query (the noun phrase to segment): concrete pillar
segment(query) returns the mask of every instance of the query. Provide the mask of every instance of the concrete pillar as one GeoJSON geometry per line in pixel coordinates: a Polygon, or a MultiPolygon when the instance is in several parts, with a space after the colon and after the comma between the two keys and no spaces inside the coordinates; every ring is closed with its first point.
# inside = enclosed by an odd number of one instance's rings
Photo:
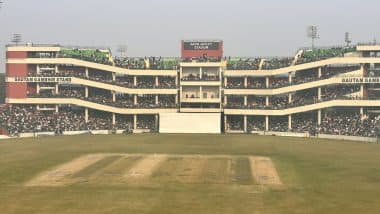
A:
{"type": "Polygon", "coordinates": [[[138,103],[137,99],[137,95],[135,93],[134,98],[134,105],[137,105],[137,101],[138,103]]]}
{"type": "Polygon", "coordinates": [[[155,103],[157,106],[159,102],[158,98],[158,95],[155,95],[155,103]]]}
{"type": "Polygon", "coordinates": [[[227,130],[227,115],[224,115],[224,132],[228,131],[227,130]]]}
{"type": "Polygon", "coordinates": [[[59,88],[58,83],[56,83],[55,88],[55,94],[59,94],[59,88]]]}
{"type": "Polygon", "coordinates": [[[246,75],[244,78],[244,87],[247,88],[248,84],[247,77],[246,75]]]}
{"type": "Polygon", "coordinates": [[[115,81],[116,81],[116,73],[114,72],[112,72],[112,80],[115,81]]]}
{"type": "Polygon", "coordinates": [[[115,125],[116,123],[116,117],[115,113],[112,113],[112,124],[115,125]]]}
{"type": "Polygon", "coordinates": [[[158,132],[159,124],[159,116],[157,113],[155,116],[155,128],[158,132]]]}
{"type": "Polygon", "coordinates": [[[89,75],[89,70],[87,66],[85,69],[85,75],[88,79],[89,75]]]}
{"type": "MultiPolygon", "coordinates": [[[[182,67],[180,67],[180,69],[179,69],[179,78],[181,80],[183,76],[183,74],[182,74],[182,67]]],[[[176,81],[178,81],[178,78],[176,78],[176,81]]],[[[177,83],[177,82],[176,82],[177,83]]]]}
{"type": "Polygon", "coordinates": [[[176,75],[175,80],[175,85],[178,86],[178,77],[176,75]]]}
{"type": "Polygon", "coordinates": [[[200,79],[202,80],[203,76],[202,78],[203,75],[202,74],[202,67],[200,67],[199,72],[200,79]]]}
{"type": "Polygon", "coordinates": [[[318,119],[318,125],[321,125],[321,118],[322,120],[321,115],[321,109],[318,110],[318,114],[317,117],[318,115],[317,121],[318,119]]]}
{"type": "Polygon", "coordinates": [[[288,130],[292,130],[292,115],[288,115],[288,130]]]}
{"type": "Polygon", "coordinates": [[[134,119],[133,123],[134,121],[133,128],[133,129],[137,129],[137,116],[138,115],[134,114],[134,119]]]}
{"type": "Polygon", "coordinates": [[[224,77],[224,86],[226,89],[227,85],[227,77],[224,77]]]}
{"type": "Polygon", "coordinates": [[[360,114],[363,118],[364,112],[364,108],[362,106],[360,109],[360,114]]]}
{"type": "Polygon", "coordinates": [[[268,131],[269,131],[269,116],[265,116],[265,130],[268,131]]]}
{"type": "Polygon", "coordinates": [[[203,95],[202,90],[202,86],[200,86],[200,98],[204,99],[202,98],[204,98],[203,95]]]}
{"type": "Polygon", "coordinates": [[[39,94],[40,92],[40,84],[38,82],[36,85],[36,93],[39,94]]]}
{"type": "Polygon", "coordinates": [[[322,67],[319,67],[318,70],[318,78],[321,78],[322,74],[322,67]]]}
{"type": "Polygon", "coordinates": [[[322,87],[318,87],[318,100],[321,100],[322,93],[321,88],[322,87]]]}
{"type": "Polygon", "coordinates": [[[269,88],[269,77],[267,75],[266,80],[266,88],[269,88]]]}
{"type": "Polygon", "coordinates": [[[88,90],[88,86],[85,86],[85,98],[88,98],[88,93],[89,95],[88,90]]]}
{"type": "Polygon", "coordinates": [[[36,73],[39,74],[40,72],[40,67],[38,63],[36,66],[36,73]]]}
{"type": "Polygon", "coordinates": [[[266,106],[269,106],[269,96],[266,96],[266,106]]]}
{"type": "Polygon", "coordinates": [[[40,110],[40,105],[37,105],[36,108],[38,110],[40,110]]]}
{"type": "Polygon", "coordinates": [[[89,117],[88,112],[88,108],[85,108],[85,121],[87,124],[89,117]]]}
{"type": "Polygon", "coordinates": [[[227,105],[228,101],[228,96],[226,95],[224,96],[225,100],[224,98],[224,104],[227,105]]]}
{"type": "Polygon", "coordinates": [[[134,87],[138,86],[137,85],[137,76],[134,76],[134,87]]]}
{"type": "Polygon", "coordinates": [[[244,106],[247,106],[248,104],[247,94],[246,96],[245,94],[244,99],[244,106]]]}
{"type": "Polygon", "coordinates": [[[59,111],[59,106],[57,105],[55,105],[55,112],[58,113],[59,111]]]}
{"type": "Polygon", "coordinates": [[[362,83],[360,86],[360,94],[361,98],[364,98],[364,86],[362,83]]]}
{"type": "Polygon", "coordinates": [[[288,77],[289,84],[292,84],[292,76],[291,72],[289,72],[288,77]]]}
{"type": "Polygon", "coordinates": [[[159,85],[158,75],[157,77],[156,75],[155,80],[155,86],[158,87],[159,85]]]}
{"type": "Polygon", "coordinates": [[[55,65],[55,72],[56,74],[59,73],[58,65],[55,65]]]}
{"type": "Polygon", "coordinates": [[[175,95],[175,104],[178,104],[178,95],[179,94],[175,95]]]}
{"type": "Polygon", "coordinates": [[[244,132],[247,133],[248,132],[247,125],[247,115],[244,115],[244,132]]]}
{"type": "Polygon", "coordinates": [[[116,102],[116,92],[114,91],[110,92],[112,93],[112,101],[115,102],[116,102]]]}
{"type": "Polygon", "coordinates": [[[364,77],[365,73],[365,69],[364,64],[361,64],[360,68],[361,66],[360,70],[361,69],[362,76],[363,75],[364,77]]]}
{"type": "Polygon", "coordinates": [[[288,97],[288,103],[292,103],[292,94],[289,94],[288,97]]]}

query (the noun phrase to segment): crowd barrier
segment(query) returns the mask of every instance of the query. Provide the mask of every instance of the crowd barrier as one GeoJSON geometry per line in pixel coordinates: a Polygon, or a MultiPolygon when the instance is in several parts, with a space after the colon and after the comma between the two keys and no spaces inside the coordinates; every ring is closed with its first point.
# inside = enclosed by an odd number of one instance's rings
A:
{"type": "MultiPolygon", "coordinates": [[[[284,132],[262,131],[251,131],[248,134],[262,135],[269,136],[296,137],[307,138],[312,137],[324,139],[340,140],[345,141],[352,141],[363,142],[378,143],[378,138],[363,137],[355,136],[333,135],[323,134],[319,134],[316,136],[310,136],[309,133],[284,132]]],[[[82,131],[67,131],[62,133],[62,135],[73,136],[71,135],[92,134],[96,135],[117,134],[121,134],[125,133],[125,130],[86,130],[82,131]]],[[[42,136],[53,136],[57,135],[53,132],[36,132],[32,133],[20,133],[16,136],[0,135],[0,140],[4,139],[19,138],[41,137],[42,136]]],[[[139,129],[137,130],[133,130],[133,133],[139,134],[142,133],[150,133],[151,130],[139,129]]],[[[244,132],[238,131],[227,132],[230,133],[240,134],[244,132]]]]}
{"type": "Polygon", "coordinates": [[[316,137],[324,139],[346,140],[349,141],[354,141],[367,142],[378,143],[378,139],[376,138],[364,137],[352,136],[334,135],[320,134],[316,137]]]}

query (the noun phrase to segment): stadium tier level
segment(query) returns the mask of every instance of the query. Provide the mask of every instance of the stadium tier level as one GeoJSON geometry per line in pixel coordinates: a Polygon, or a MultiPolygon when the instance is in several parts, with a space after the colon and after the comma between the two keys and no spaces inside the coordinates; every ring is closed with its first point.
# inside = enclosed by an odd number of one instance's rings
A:
{"type": "Polygon", "coordinates": [[[56,45],[36,45],[30,44],[18,46],[8,45],[6,52],[6,105],[2,106],[2,132],[10,135],[34,132],[54,132],[58,133],[94,130],[125,130],[133,132],[195,133],[270,133],[274,134],[289,133],[302,136],[319,135],[345,135],[367,137],[375,137],[377,133],[377,126],[380,107],[380,46],[372,44],[347,47],[306,48],[298,50],[294,56],[281,58],[244,58],[223,56],[223,42],[218,40],[203,41],[185,40],[181,44],[181,57],[174,58],[154,57],[114,57],[108,48],[67,47],[56,45]]]}

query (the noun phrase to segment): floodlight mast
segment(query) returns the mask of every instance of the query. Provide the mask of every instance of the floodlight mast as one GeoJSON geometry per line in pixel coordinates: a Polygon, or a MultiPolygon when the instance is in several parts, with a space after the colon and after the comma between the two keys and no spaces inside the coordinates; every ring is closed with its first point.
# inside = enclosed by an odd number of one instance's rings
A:
{"type": "Polygon", "coordinates": [[[315,47],[315,40],[318,39],[319,39],[318,30],[317,26],[309,26],[307,29],[307,37],[310,38],[311,38],[312,42],[312,49],[316,48],[315,47]]]}
{"type": "Polygon", "coordinates": [[[21,34],[16,33],[15,35],[14,33],[11,41],[12,42],[16,44],[16,46],[22,41],[22,37],[21,34]]]}
{"type": "Polygon", "coordinates": [[[120,55],[122,57],[126,57],[127,55],[127,46],[125,45],[119,45],[117,49],[117,51],[120,55]]]}

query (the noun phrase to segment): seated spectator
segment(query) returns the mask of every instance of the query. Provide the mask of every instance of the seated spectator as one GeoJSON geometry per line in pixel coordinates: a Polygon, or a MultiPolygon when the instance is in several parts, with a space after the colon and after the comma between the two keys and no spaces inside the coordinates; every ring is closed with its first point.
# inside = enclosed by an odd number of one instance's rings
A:
{"type": "Polygon", "coordinates": [[[243,58],[235,59],[231,59],[231,57],[225,60],[227,60],[227,70],[258,70],[261,60],[260,58],[256,58],[250,59],[252,58],[241,59],[243,58]]]}
{"type": "Polygon", "coordinates": [[[294,59],[295,58],[290,57],[287,57],[283,58],[277,58],[267,59],[264,61],[262,69],[264,70],[268,70],[277,69],[285,67],[289,67],[292,63],[294,59]]]}

